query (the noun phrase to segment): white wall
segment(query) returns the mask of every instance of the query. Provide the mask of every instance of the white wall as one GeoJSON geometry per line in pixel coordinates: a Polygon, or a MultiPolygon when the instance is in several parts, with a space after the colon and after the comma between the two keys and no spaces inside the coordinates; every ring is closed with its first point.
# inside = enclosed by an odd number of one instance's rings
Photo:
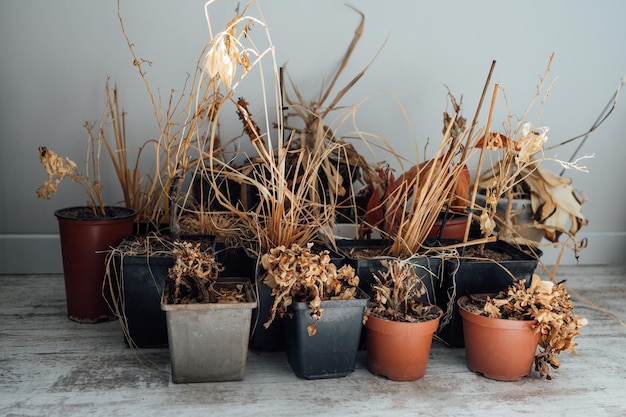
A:
{"type": "MultiPolygon", "coordinates": [[[[414,138],[422,148],[429,137],[434,144],[440,138],[442,112],[446,109],[446,84],[456,96],[463,94],[466,117],[471,118],[492,60],[498,60],[493,78],[506,90],[511,111],[520,114],[532,96],[550,53],[556,52],[550,79],[558,77],[540,120],[550,128],[550,143],[555,143],[585,131],[596,119],[626,72],[626,54],[624,50],[626,2],[614,0],[593,3],[581,0],[507,2],[503,1],[394,1],[355,0],[350,3],[366,14],[365,32],[343,81],[364,67],[387,37],[387,44],[363,79],[354,87],[344,103],[353,104],[369,97],[358,113],[358,128],[385,136],[402,154],[415,155],[414,138]],[[412,133],[388,91],[393,91],[400,98],[414,129],[412,133]]],[[[38,160],[37,147],[43,144],[76,161],[84,161],[86,136],[82,126],[85,120],[98,120],[104,106],[104,82],[108,74],[120,89],[121,103],[128,113],[129,139],[137,144],[157,135],[147,93],[137,73],[121,33],[115,0],[4,1],[0,3],[0,273],[44,273],[61,271],[56,221],[52,214],[55,209],[85,202],[81,191],[74,184],[64,184],[51,201],[38,200],[35,191],[46,176],[38,160]]],[[[330,0],[261,0],[261,5],[277,51],[279,65],[289,60],[288,71],[305,93],[313,99],[322,79],[336,67],[358,23],[358,16],[341,2],[330,0]]],[[[626,220],[620,209],[626,198],[621,179],[625,176],[623,135],[626,130],[626,102],[620,102],[612,116],[586,143],[580,154],[596,154],[586,162],[590,173],[570,173],[589,200],[583,208],[590,224],[579,235],[589,239],[589,248],[581,253],[580,263],[624,263],[626,220]]],[[[169,1],[122,0],[122,11],[128,32],[140,56],[154,63],[147,69],[152,86],[166,96],[171,88],[181,90],[187,73],[192,73],[198,56],[208,37],[201,0],[169,1]]],[[[213,21],[222,26],[233,16],[235,1],[221,0],[212,10],[213,21]]],[[[106,195],[111,202],[121,199],[119,189],[110,186],[106,195]]],[[[259,97],[256,91],[241,91],[254,106],[259,97]]],[[[574,147],[558,148],[558,157],[568,159],[574,147]]],[[[568,252],[561,263],[576,262],[568,252]]],[[[385,157],[368,155],[373,162],[385,157]]],[[[554,259],[549,250],[545,260],[554,259]]]]}

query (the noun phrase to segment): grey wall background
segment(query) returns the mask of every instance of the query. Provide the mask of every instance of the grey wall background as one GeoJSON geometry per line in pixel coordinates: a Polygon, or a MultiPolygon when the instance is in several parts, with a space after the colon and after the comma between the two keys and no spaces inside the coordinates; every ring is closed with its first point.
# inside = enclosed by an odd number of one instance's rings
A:
{"type": "MultiPolygon", "coordinates": [[[[463,95],[466,117],[473,115],[492,59],[498,60],[493,79],[505,89],[512,113],[520,114],[531,99],[551,53],[556,52],[550,79],[558,78],[541,115],[541,125],[549,126],[549,143],[557,143],[589,129],[626,73],[626,27],[622,20],[626,12],[626,3],[619,0],[592,2],[582,0],[538,1],[393,1],[354,0],[349,3],[366,14],[365,33],[345,73],[344,82],[364,67],[387,38],[387,43],[369,71],[344,100],[347,105],[363,101],[356,120],[359,128],[385,137],[404,155],[415,155],[415,140],[421,148],[429,138],[434,144],[441,137],[441,114],[446,108],[446,85],[456,96],[463,95]],[[413,129],[408,125],[390,92],[395,93],[405,109],[413,129]]],[[[44,145],[82,164],[85,156],[86,138],[83,122],[98,119],[104,107],[104,85],[107,75],[119,86],[121,103],[128,114],[128,139],[137,145],[157,134],[147,92],[137,73],[119,27],[116,0],[11,1],[0,0],[0,273],[57,273],[61,268],[55,209],[84,203],[83,193],[74,184],[63,184],[51,201],[38,200],[35,191],[46,177],[37,155],[37,146],[44,145]]],[[[342,2],[331,0],[265,0],[260,3],[274,42],[279,65],[288,61],[288,71],[307,97],[314,98],[322,80],[336,68],[360,19],[342,2]]],[[[590,224],[579,235],[589,239],[589,247],[581,253],[580,263],[624,263],[626,220],[621,210],[626,198],[622,180],[626,174],[624,135],[626,124],[626,96],[610,118],[586,143],[580,154],[595,154],[595,158],[584,161],[590,173],[568,172],[589,200],[583,207],[590,224]]],[[[208,39],[202,0],[121,1],[126,28],[140,56],[154,63],[147,68],[150,82],[165,98],[171,89],[182,90],[187,73],[192,73],[199,53],[208,39]]],[[[211,10],[213,22],[221,29],[232,16],[236,1],[221,0],[211,10]]],[[[110,185],[105,192],[109,202],[121,200],[121,192],[110,185]]],[[[239,91],[253,104],[259,97],[257,89],[239,91]]],[[[567,160],[575,147],[559,147],[557,156],[567,160]]],[[[577,261],[568,251],[561,263],[573,263],[577,261]]],[[[502,105],[496,117],[495,128],[506,112],[502,105]]],[[[545,261],[554,259],[554,251],[546,250],[545,261]]],[[[385,159],[379,155],[365,155],[373,161],[385,159]]],[[[111,169],[105,169],[105,178],[111,178],[111,169]]]]}

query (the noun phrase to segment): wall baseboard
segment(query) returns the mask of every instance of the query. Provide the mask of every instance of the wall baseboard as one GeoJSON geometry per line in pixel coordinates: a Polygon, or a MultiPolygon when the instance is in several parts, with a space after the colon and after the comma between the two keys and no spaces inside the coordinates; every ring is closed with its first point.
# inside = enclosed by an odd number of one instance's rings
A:
{"type": "MultiPolygon", "coordinates": [[[[0,234],[0,274],[63,274],[60,243],[58,234],[42,235],[0,234]]],[[[588,233],[584,235],[588,240],[588,247],[580,252],[578,261],[574,256],[573,252],[569,249],[565,250],[561,259],[561,265],[588,265],[621,264],[626,263],[626,258],[623,253],[626,246],[626,232],[618,233],[588,233]]],[[[543,247],[544,254],[542,258],[543,263],[547,265],[555,265],[559,250],[549,247],[543,247]]]]}

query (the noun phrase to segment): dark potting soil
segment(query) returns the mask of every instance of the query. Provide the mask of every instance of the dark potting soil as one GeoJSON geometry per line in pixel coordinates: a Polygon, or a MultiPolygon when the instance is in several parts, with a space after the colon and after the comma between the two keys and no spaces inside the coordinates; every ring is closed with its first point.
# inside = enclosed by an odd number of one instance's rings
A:
{"type": "Polygon", "coordinates": [[[104,208],[105,214],[103,217],[99,208],[95,208],[83,206],[78,207],[74,207],[61,210],[59,214],[63,217],[68,218],[81,219],[116,218],[128,217],[129,213],[128,209],[123,207],[107,206],[104,208]]]}
{"type": "Polygon", "coordinates": [[[515,258],[511,254],[501,251],[488,248],[483,248],[481,249],[479,245],[475,245],[466,247],[464,251],[460,250],[463,254],[463,258],[467,259],[467,261],[479,261],[482,259],[488,259],[499,262],[512,260],[515,258]]]}
{"type": "Polygon", "coordinates": [[[353,248],[346,252],[348,256],[354,259],[365,259],[379,257],[390,256],[388,252],[389,252],[389,248],[385,247],[376,247],[372,248],[353,248]]]}
{"type": "Polygon", "coordinates": [[[165,291],[167,304],[187,304],[210,303],[226,303],[247,302],[245,288],[242,284],[220,283],[215,283],[213,289],[208,290],[209,296],[208,301],[203,295],[197,286],[195,280],[187,276],[183,276],[178,286],[179,291],[176,295],[176,284],[174,280],[168,279],[165,284],[166,288],[165,291]]]}

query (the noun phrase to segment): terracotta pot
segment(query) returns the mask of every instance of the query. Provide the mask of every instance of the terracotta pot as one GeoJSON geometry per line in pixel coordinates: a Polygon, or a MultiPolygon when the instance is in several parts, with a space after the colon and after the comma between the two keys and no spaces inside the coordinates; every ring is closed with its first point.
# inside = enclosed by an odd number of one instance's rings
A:
{"type": "Polygon", "coordinates": [[[67,304],[68,317],[74,321],[90,323],[114,319],[115,315],[110,307],[112,300],[107,301],[103,294],[103,284],[105,276],[105,265],[106,251],[116,246],[126,237],[132,235],[134,226],[133,221],[136,214],[135,210],[119,207],[106,207],[109,211],[114,212],[114,216],[99,218],[95,217],[89,218],[76,217],[74,213],[84,211],[85,208],[75,207],[55,211],[59,226],[67,304]]]}
{"type": "Polygon", "coordinates": [[[432,343],[433,335],[437,328],[443,311],[436,306],[439,313],[437,318],[430,321],[418,323],[397,322],[370,316],[367,320],[365,326],[367,330],[367,352],[368,368],[371,373],[382,376],[395,381],[412,381],[423,377],[425,373],[432,343]]]}
{"type": "Polygon", "coordinates": [[[465,231],[468,219],[467,215],[453,214],[449,214],[447,219],[442,216],[440,216],[429,232],[428,236],[429,238],[448,239],[464,239],[465,231]]]}
{"type": "Polygon", "coordinates": [[[468,297],[464,296],[458,300],[459,310],[463,320],[463,326],[467,367],[472,371],[480,373],[488,378],[503,381],[515,381],[530,374],[539,339],[539,334],[534,335],[532,329],[536,321],[499,319],[481,316],[464,309],[463,304],[468,297]]]}

